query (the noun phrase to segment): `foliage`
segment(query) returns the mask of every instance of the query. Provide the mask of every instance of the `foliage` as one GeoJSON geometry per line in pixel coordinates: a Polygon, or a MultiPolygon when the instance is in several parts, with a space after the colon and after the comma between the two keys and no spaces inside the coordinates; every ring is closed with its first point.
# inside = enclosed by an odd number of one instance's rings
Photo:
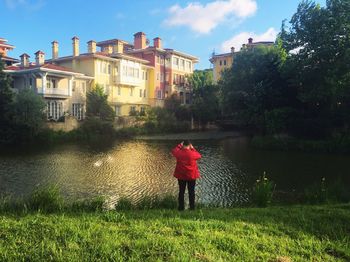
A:
{"type": "Polygon", "coordinates": [[[47,188],[39,188],[33,192],[29,198],[28,205],[28,209],[33,211],[46,212],[50,213],[59,211],[62,209],[63,203],[63,199],[60,194],[59,189],[55,186],[50,186],[47,188]]]}
{"type": "Polygon", "coordinates": [[[252,192],[252,199],[253,203],[257,205],[259,207],[265,207],[271,204],[272,199],[275,188],[275,184],[266,177],[266,172],[264,172],[263,176],[257,180],[252,192]]]}
{"type": "Polygon", "coordinates": [[[92,117],[99,117],[101,120],[106,121],[113,121],[115,116],[115,113],[113,109],[109,106],[107,101],[108,95],[105,94],[103,89],[100,85],[96,84],[95,88],[87,94],[87,116],[92,117]]]}
{"type": "Polygon", "coordinates": [[[15,117],[14,117],[16,125],[21,126],[22,129],[26,131],[29,137],[32,138],[37,135],[40,130],[43,127],[45,119],[45,111],[46,105],[44,99],[36,94],[33,90],[29,89],[24,89],[19,91],[15,98],[13,106],[15,111],[15,117]]]}
{"type": "Polygon", "coordinates": [[[192,99],[191,110],[193,114],[194,119],[200,122],[201,125],[204,126],[209,122],[217,119],[219,115],[219,91],[217,87],[213,83],[213,76],[211,70],[195,70],[193,74],[187,77],[187,80],[192,90],[192,99]]]}
{"type": "Polygon", "coordinates": [[[153,107],[148,109],[147,108],[145,122],[143,125],[143,127],[147,133],[166,132],[182,132],[190,130],[190,124],[185,121],[178,121],[174,113],[166,108],[157,107],[153,107]]]}
{"type": "Polygon", "coordinates": [[[75,201],[72,203],[70,208],[69,209],[75,212],[96,212],[103,211],[105,208],[105,198],[101,196],[90,199],[87,199],[75,201]]]}
{"type": "Polygon", "coordinates": [[[95,118],[89,117],[91,118],[86,119],[79,128],[76,133],[77,137],[78,140],[88,142],[94,144],[107,144],[111,142],[115,137],[116,133],[111,122],[107,121],[104,121],[99,118],[95,118]]]}

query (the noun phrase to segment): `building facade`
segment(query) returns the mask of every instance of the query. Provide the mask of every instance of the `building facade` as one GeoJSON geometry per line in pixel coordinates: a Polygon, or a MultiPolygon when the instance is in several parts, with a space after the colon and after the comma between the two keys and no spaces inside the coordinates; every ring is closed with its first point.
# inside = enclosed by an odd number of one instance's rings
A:
{"type": "Polygon", "coordinates": [[[28,88],[33,90],[39,95],[43,97],[47,105],[47,119],[57,121],[68,115],[75,117],[78,121],[84,119],[86,107],[86,92],[89,88],[93,78],[80,73],[75,72],[65,67],[54,65],[49,63],[45,63],[45,54],[41,51],[35,52],[36,60],[35,64],[29,61],[30,56],[26,54],[21,55],[21,63],[16,65],[8,66],[4,71],[8,73],[12,76],[14,90],[19,91],[22,89],[28,88]]]}
{"type": "MultiPolygon", "coordinates": [[[[212,57],[209,60],[211,63],[213,67],[213,79],[216,84],[219,80],[220,80],[222,72],[227,69],[231,68],[231,67],[234,62],[234,57],[237,52],[235,52],[235,48],[233,46],[230,53],[217,54],[213,53],[212,57]]],[[[257,47],[258,46],[271,46],[275,43],[271,41],[265,41],[253,42],[253,38],[249,38],[247,44],[243,44],[240,50],[245,49],[253,49],[257,47]]]]}
{"type": "Polygon", "coordinates": [[[15,63],[18,63],[19,61],[19,60],[8,56],[7,52],[12,50],[16,47],[12,45],[7,43],[8,41],[5,39],[0,37],[0,58],[5,64],[5,66],[9,66],[15,63]]]}

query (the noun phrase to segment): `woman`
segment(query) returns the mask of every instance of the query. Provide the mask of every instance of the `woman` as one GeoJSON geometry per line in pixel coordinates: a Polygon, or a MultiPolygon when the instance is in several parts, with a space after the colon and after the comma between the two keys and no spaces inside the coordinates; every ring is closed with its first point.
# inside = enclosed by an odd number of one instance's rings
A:
{"type": "Polygon", "coordinates": [[[198,168],[196,161],[201,158],[201,156],[192,145],[189,140],[185,140],[175,147],[172,151],[173,156],[176,158],[177,162],[175,170],[174,175],[178,180],[179,187],[178,204],[178,208],[180,211],[184,210],[184,195],[187,184],[189,195],[189,199],[190,209],[193,210],[195,209],[195,185],[196,181],[200,176],[198,168]]]}

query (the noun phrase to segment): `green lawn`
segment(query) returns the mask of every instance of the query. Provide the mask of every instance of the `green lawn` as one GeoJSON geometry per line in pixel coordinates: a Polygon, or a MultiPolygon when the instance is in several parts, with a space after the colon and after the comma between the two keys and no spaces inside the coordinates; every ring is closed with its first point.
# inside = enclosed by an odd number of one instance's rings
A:
{"type": "Polygon", "coordinates": [[[137,210],[117,212],[78,213],[70,212],[51,214],[30,213],[25,215],[7,214],[0,214],[0,261],[149,261],[350,261],[350,204],[344,205],[275,207],[263,209],[253,208],[243,208],[223,209],[217,208],[180,212],[173,210],[137,210]]]}

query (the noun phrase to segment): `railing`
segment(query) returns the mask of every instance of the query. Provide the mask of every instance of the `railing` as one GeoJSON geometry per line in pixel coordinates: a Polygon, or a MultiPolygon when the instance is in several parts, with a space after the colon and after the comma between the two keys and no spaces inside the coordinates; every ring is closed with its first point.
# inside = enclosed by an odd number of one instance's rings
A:
{"type": "Polygon", "coordinates": [[[68,87],[66,89],[56,88],[46,88],[44,93],[42,88],[38,89],[38,93],[41,94],[46,95],[50,95],[55,96],[53,95],[62,96],[69,96],[69,92],[68,87]]]}

